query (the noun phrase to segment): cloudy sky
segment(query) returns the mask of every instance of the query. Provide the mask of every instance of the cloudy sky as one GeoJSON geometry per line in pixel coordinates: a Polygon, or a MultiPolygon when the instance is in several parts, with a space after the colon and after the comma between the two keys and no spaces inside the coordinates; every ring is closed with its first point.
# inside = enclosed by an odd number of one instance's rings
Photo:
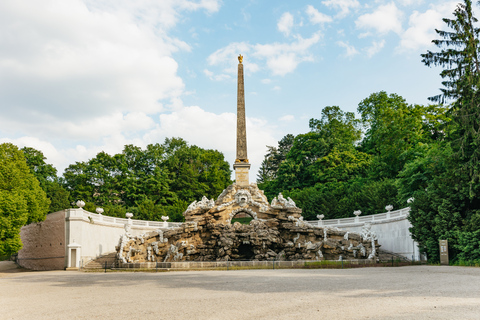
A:
{"type": "Polygon", "coordinates": [[[88,160],[102,150],[112,154],[120,152],[126,143],[143,147],[151,143],[162,143],[166,137],[182,137],[191,144],[222,151],[231,164],[235,158],[236,69],[238,53],[244,56],[248,149],[252,170],[249,178],[253,181],[268,145],[274,145],[286,134],[307,132],[309,118],[319,118],[322,107],[336,105],[346,111],[356,111],[359,101],[380,90],[402,95],[410,103],[427,104],[429,96],[437,94],[440,86],[439,69],[424,67],[419,54],[432,50],[431,40],[435,38],[434,28],[445,28],[441,18],[451,16],[457,1],[439,0],[323,0],[318,1],[258,0],[1,0],[0,5],[0,142],[12,142],[20,147],[29,146],[39,149],[60,172],[71,163],[88,160]]]}

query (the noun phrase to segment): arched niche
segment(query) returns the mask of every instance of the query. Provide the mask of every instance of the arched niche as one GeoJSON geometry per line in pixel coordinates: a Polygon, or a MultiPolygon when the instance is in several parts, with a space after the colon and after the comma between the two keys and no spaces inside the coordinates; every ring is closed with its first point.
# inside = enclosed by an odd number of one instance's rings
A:
{"type": "Polygon", "coordinates": [[[231,218],[231,222],[232,224],[236,222],[238,222],[242,224],[250,224],[251,221],[255,219],[254,215],[246,211],[239,211],[231,218]]]}

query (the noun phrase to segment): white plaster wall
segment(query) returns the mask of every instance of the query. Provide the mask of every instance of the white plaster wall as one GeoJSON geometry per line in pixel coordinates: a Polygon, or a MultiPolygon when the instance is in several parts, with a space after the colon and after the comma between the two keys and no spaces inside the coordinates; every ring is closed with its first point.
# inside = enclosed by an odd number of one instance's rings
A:
{"type": "MultiPolygon", "coordinates": [[[[67,245],[75,242],[81,245],[80,252],[80,266],[84,266],[89,261],[105,254],[115,252],[115,247],[118,243],[120,236],[125,233],[124,226],[114,225],[97,221],[90,222],[84,218],[84,211],[81,209],[68,209],[66,212],[66,231],[67,245]]],[[[156,228],[146,227],[132,226],[131,234],[135,236],[144,233],[156,230],[156,228]]]]}
{"type": "MultiPolygon", "coordinates": [[[[65,213],[65,232],[66,244],[76,243],[81,245],[80,252],[80,266],[85,265],[89,261],[105,254],[115,252],[115,247],[118,243],[120,236],[125,232],[123,226],[116,223],[103,222],[99,216],[91,213],[87,213],[82,209],[68,209],[65,213]],[[88,215],[96,219],[88,220],[88,215]]],[[[412,239],[409,230],[411,226],[405,215],[396,217],[392,219],[389,217],[383,221],[379,221],[387,214],[361,217],[366,221],[372,220],[372,230],[377,233],[379,243],[382,249],[403,255],[409,259],[419,260],[420,257],[418,248],[412,239]]],[[[355,220],[354,218],[337,219],[336,222],[341,224],[330,224],[329,226],[360,233],[364,222],[355,220]]],[[[158,221],[151,224],[153,226],[147,226],[150,222],[145,221],[145,226],[138,226],[138,221],[132,225],[131,234],[136,235],[153,231],[160,227],[153,227],[154,223],[159,225],[158,221]]],[[[65,256],[68,257],[68,248],[66,248],[65,256]]],[[[316,225],[316,222],[311,221],[312,224],[316,225]]],[[[327,224],[329,220],[324,220],[327,224]]]]}
{"type": "MultiPolygon", "coordinates": [[[[411,227],[411,223],[406,219],[401,219],[399,220],[372,224],[372,230],[378,235],[378,242],[381,246],[382,249],[399,254],[409,259],[413,257],[416,261],[420,260],[420,253],[417,245],[412,238],[409,229],[411,227]]],[[[361,233],[362,225],[357,225],[355,226],[336,226],[341,229],[361,233]]]]}

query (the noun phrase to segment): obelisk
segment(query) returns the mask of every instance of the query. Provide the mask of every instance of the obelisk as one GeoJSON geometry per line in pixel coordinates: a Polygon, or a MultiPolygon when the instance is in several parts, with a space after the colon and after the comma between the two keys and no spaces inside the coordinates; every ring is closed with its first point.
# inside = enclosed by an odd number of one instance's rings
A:
{"type": "Polygon", "coordinates": [[[249,186],[249,170],[251,165],[248,161],[247,154],[246,125],[245,110],[244,83],[243,68],[243,56],[239,55],[237,90],[237,130],[236,153],[236,159],[234,165],[236,184],[242,186],[249,186]]]}

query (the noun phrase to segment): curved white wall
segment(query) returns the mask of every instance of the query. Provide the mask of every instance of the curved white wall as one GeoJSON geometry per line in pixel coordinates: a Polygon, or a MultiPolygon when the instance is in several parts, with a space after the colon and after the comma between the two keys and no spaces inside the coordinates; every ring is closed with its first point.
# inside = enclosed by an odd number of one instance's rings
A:
{"type": "Polygon", "coordinates": [[[339,219],[322,220],[314,221],[307,221],[313,225],[320,226],[335,227],[352,232],[356,232],[361,233],[362,226],[366,223],[371,223],[372,229],[378,235],[378,242],[381,246],[381,249],[399,254],[409,259],[420,260],[421,256],[418,248],[418,244],[412,239],[409,229],[412,225],[407,219],[411,208],[407,207],[402,209],[385,213],[359,217],[339,219]]]}
{"type": "MultiPolygon", "coordinates": [[[[127,219],[104,216],[81,209],[68,209],[61,212],[49,214],[46,220],[39,225],[23,227],[21,234],[24,247],[19,253],[19,259],[23,259],[25,264],[35,260],[35,266],[29,266],[36,270],[42,270],[54,268],[59,268],[63,259],[57,252],[55,258],[61,262],[58,266],[51,266],[47,263],[52,259],[51,244],[60,245],[65,252],[64,267],[82,267],[89,261],[102,255],[114,252],[120,237],[125,232],[124,227],[127,219]],[[47,230],[57,230],[52,234],[44,235],[40,238],[38,229],[47,230]],[[76,263],[72,265],[71,248],[75,248],[76,263]],[[59,226],[53,229],[48,227],[55,225],[59,226]],[[61,220],[65,220],[63,229],[61,220]],[[60,240],[64,238],[64,243],[60,240]]],[[[404,256],[409,259],[420,260],[420,254],[417,245],[413,240],[409,231],[411,224],[407,219],[410,209],[408,207],[400,210],[374,215],[350,218],[312,221],[308,221],[311,225],[321,227],[336,227],[353,232],[360,232],[364,224],[368,222],[372,224],[372,230],[376,232],[381,248],[404,256]]],[[[177,227],[182,223],[152,221],[132,220],[131,234],[136,235],[156,230],[177,227]]]]}
{"type": "MultiPolygon", "coordinates": [[[[66,254],[68,257],[68,245],[72,244],[76,244],[80,245],[80,267],[89,261],[107,253],[114,252],[119,240],[120,236],[125,233],[124,226],[128,219],[109,217],[89,212],[82,209],[67,209],[65,213],[65,234],[67,247],[66,254]]],[[[181,223],[167,223],[156,221],[152,221],[132,220],[131,234],[135,236],[144,233],[172,227],[179,226],[181,223]]]]}

